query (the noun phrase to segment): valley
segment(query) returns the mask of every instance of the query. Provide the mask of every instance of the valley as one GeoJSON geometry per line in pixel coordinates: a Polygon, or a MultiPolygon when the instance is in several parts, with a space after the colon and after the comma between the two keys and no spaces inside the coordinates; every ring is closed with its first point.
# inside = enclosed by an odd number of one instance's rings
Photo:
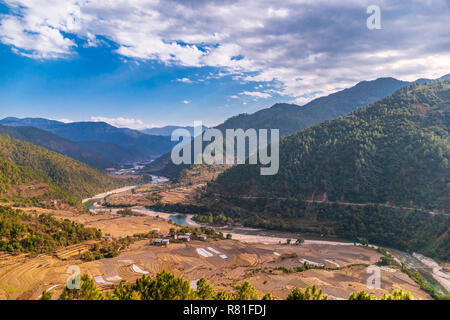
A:
{"type": "MultiPolygon", "coordinates": [[[[88,274],[102,291],[108,292],[121,281],[131,283],[145,274],[153,276],[165,269],[192,282],[202,277],[206,277],[216,290],[230,290],[247,279],[261,295],[270,291],[277,299],[285,299],[295,286],[304,287],[315,284],[322,288],[332,299],[346,299],[354,291],[367,290],[366,281],[370,275],[366,271],[367,267],[380,261],[383,255],[374,248],[362,246],[347,242],[307,239],[299,245],[287,244],[288,234],[278,234],[268,231],[236,227],[229,229],[217,228],[222,232],[231,234],[231,239],[199,241],[195,240],[185,243],[172,243],[163,247],[151,245],[151,240],[136,240],[114,257],[86,262],[79,259],[81,253],[87,252],[95,241],[90,241],[60,249],[51,254],[28,255],[3,253],[0,257],[0,299],[38,299],[44,289],[57,297],[69,275],[65,272],[70,265],[77,265],[83,274],[88,274]],[[306,264],[312,269],[294,271],[306,264]]],[[[115,238],[131,236],[148,232],[157,229],[159,233],[169,234],[170,230],[182,228],[182,225],[174,225],[170,220],[175,215],[146,209],[142,207],[130,207],[137,216],[122,216],[116,212],[121,208],[108,208],[99,206],[99,202],[110,196],[119,197],[124,201],[130,192],[128,187],[121,190],[115,190],[86,199],[85,203],[95,200],[90,210],[92,214],[77,214],[70,211],[38,208],[21,208],[26,212],[34,214],[49,214],[58,219],[68,219],[82,224],[87,228],[98,228],[104,234],[115,238]]],[[[411,292],[416,299],[431,299],[415,282],[399,269],[388,266],[380,268],[382,288],[367,291],[378,297],[385,293],[399,288],[411,292]]],[[[153,185],[170,189],[170,184],[162,178],[155,177],[153,185]]],[[[194,227],[200,226],[191,220],[192,215],[187,215],[180,223],[194,227]]],[[[150,184],[133,189],[148,188],[150,184]]]]}
{"type": "MultiPolygon", "coordinates": [[[[278,319],[311,313],[322,317],[326,310],[339,317],[341,307],[350,307],[341,315],[355,314],[356,304],[375,317],[386,317],[385,300],[426,300],[443,306],[440,300],[450,300],[450,65],[450,1],[305,1],[242,0],[224,1],[106,1],[6,0],[0,2],[0,266],[0,304],[11,304],[12,312],[29,310],[35,314],[64,314],[75,308],[87,314],[87,304],[105,318],[123,313],[161,314],[167,319],[278,319]],[[29,300],[33,308],[20,308],[10,300],[29,300]],[[349,300],[343,303],[317,300],[349,300]]],[[[393,301],[405,312],[421,308],[420,303],[403,304],[393,301]]]]}
{"type": "MultiPolygon", "coordinates": [[[[90,130],[98,125],[89,123],[68,126],[39,120],[40,126],[67,137],[59,138],[19,126],[36,119],[8,119],[10,126],[1,128],[2,196],[3,223],[0,260],[0,299],[39,299],[49,291],[56,300],[64,291],[69,267],[77,266],[106,297],[121,285],[131,285],[144,275],[154,277],[165,270],[188,281],[193,289],[200,277],[205,277],[215,290],[231,292],[248,281],[262,296],[269,292],[277,299],[285,299],[296,289],[317,286],[331,299],[342,300],[361,290],[380,298],[399,289],[409,292],[417,299],[438,299],[448,297],[450,278],[448,267],[448,231],[447,162],[448,140],[445,116],[448,109],[448,82],[443,81],[421,87],[417,83],[407,86],[388,97],[346,116],[298,131],[281,140],[280,175],[265,177],[255,173],[259,165],[216,165],[166,166],[169,157],[165,154],[155,161],[141,160],[96,170],[83,163],[96,159],[93,153],[81,152],[80,145],[87,149],[87,136],[78,139],[78,145],[68,140],[79,126],[90,130]],[[63,154],[67,150],[49,151],[45,143],[38,143],[33,133],[46,137],[75,152],[70,156],[84,155],[78,162],[63,154]],[[379,267],[381,288],[368,287],[369,267],[379,267]],[[398,152],[400,148],[426,150],[412,155],[398,152]],[[169,178],[153,174],[157,172],[170,172],[169,178]],[[429,166],[425,172],[420,171],[425,161],[429,166]],[[406,164],[409,171],[395,169],[406,164]],[[397,111],[386,106],[397,106],[397,111]]],[[[131,143],[139,134],[105,127],[131,143]]],[[[112,137],[103,132],[105,141],[89,144],[94,149],[112,137]]]]}
{"type": "MultiPolygon", "coordinates": [[[[43,290],[49,290],[57,297],[69,275],[65,272],[70,265],[78,265],[82,272],[91,276],[99,288],[107,291],[121,280],[132,282],[144,274],[155,275],[163,270],[170,271],[190,281],[197,280],[201,277],[207,278],[216,289],[229,289],[245,280],[249,280],[261,293],[272,292],[276,298],[283,299],[296,286],[303,287],[314,284],[319,285],[326,293],[336,298],[346,299],[353,291],[366,289],[366,266],[377,262],[381,256],[375,250],[345,245],[305,244],[298,246],[277,244],[247,243],[236,240],[202,241],[194,240],[186,244],[182,243],[170,244],[166,247],[156,247],[151,245],[147,239],[134,243],[115,258],[84,262],[77,259],[76,254],[84,247],[70,246],[52,255],[40,255],[32,257],[21,254],[12,256],[7,254],[0,255],[0,299],[38,299],[43,290]],[[339,265],[338,270],[324,270],[314,269],[299,273],[284,273],[283,269],[303,266],[302,258],[313,263],[321,263],[332,269],[339,265]],[[209,250],[211,256],[203,257],[199,249],[220,251],[220,255],[209,250]],[[75,253],[75,257],[71,258],[70,252],[75,253]]],[[[85,221],[85,226],[95,226],[115,236],[123,236],[157,227],[163,232],[167,232],[172,225],[160,219],[147,217],[119,218],[98,217],[98,220],[85,221]]],[[[426,299],[430,298],[426,293],[420,290],[417,284],[399,271],[393,271],[388,268],[382,271],[382,288],[370,292],[378,296],[397,288],[411,291],[415,297],[426,299]]]]}

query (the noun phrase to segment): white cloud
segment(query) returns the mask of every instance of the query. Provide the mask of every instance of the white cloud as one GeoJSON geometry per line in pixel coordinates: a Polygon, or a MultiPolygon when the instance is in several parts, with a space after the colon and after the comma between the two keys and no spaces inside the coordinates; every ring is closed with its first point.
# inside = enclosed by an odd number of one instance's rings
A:
{"type": "Polygon", "coordinates": [[[187,100],[183,100],[184,105],[185,104],[189,104],[191,102],[187,100]]]}
{"type": "Polygon", "coordinates": [[[72,47],[76,46],[73,41],[63,37],[60,31],[46,25],[39,25],[30,26],[25,22],[13,17],[3,16],[1,20],[0,33],[0,41],[8,45],[12,46],[13,51],[18,54],[32,58],[48,59],[49,58],[60,58],[72,54],[72,47]],[[25,32],[29,27],[32,32],[25,32]]]}
{"type": "Polygon", "coordinates": [[[63,118],[61,119],[57,119],[57,121],[65,123],[71,123],[75,121],[69,119],[63,118]]]}
{"type": "Polygon", "coordinates": [[[271,96],[270,94],[265,92],[249,91],[244,91],[238,94],[240,95],[244,95],[253,97],[262,98],[270,98],[271,96]]]}
{"type": "MultiPolygon", "coordinates": [[[[447,27],[450,10],[447,0],[401,2],[384,0],[380,2],[382,14],[382,30],[369,31],[366,27],[366,8],[373,0],[306,0],[288,1],[278,4],[269,0],[199,1],[157,0],[65,0],[3,0],[13,13],[0,15],[0,42],[10,46],[14,52],[31,58],[46,59],[62,58],[76,54],[78,40],[85,41],[85,46],[100,46],[102,36],[118,45],[115,52],[127,60],[156,60],[164,64],[193,67],[218,67],[220,71],[206,79],[230,75],[239,82],[273,82],[280,83],[277,93],[303,101],[305,95],[314,98],[314,93],[329,94],[338,88],[347,87],[359,81],[389,76],[410,80],[420,77],[432,77],[449,72],[450,48],[450,35],[447,27]]],[[[186,77],[181,82],[189,83],[186,77]]]]}
{"type": "Polygon", "coordinates": [[[271,6],[267,11],[269,17],[284,18],[288,16],[289,12],[289,10],[285,9],[273,9],[271,6]]]}
{"type": "Polygon", "coordinates": [[[177,82],[189,83],[193,83],[194,82],[190,79],[185,77],[183,78],[176,79],[177,82]]]}
{"type": "Polygon", "coordinates": [[[110,118],[98,116],[92,116],[90,121],[97,122],[105,122],[113,126],[121,128],[143,129],[154,127],[154,125],[149,125],[145,124],[142,120],[132,119],[120,117],[116,118],[110,118]]]}

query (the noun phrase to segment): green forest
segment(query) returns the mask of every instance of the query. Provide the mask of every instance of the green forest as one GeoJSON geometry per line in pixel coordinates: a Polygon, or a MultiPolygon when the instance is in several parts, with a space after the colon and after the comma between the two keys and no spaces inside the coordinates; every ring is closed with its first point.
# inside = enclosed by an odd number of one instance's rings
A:
{"type": "MultiPolygon", "coordinates": [[[[7,135],[0,134],[0,196],[5,199],[13,187],[26,184],[31,184],[42,183],[47,184],[48,190],[46,194],[41,196],[36,200],[55,199],[63,199],[68,203],[77,206],[82,198],[121,186],[128,181],[122,181],[111,178],[97,170],[77,161],[60,154],[21,140],[14,139],[7,135]]],[[[14,194],[10,194],[11,200],[16,200],[14,194]]]]}
{"type": "Polygon", "coordinates": [[[449,132],[450,112],[450,80],[432,82],[424,86],[412,84],[377,102],[353,112],[346,116],[302,130],[281,140],[280,145],[280,169],[278,175],[261,177],[258,165],[241,165],[235,166],[221,174],[215,182],[209,184],[203,203],[217,215],[224,214],[249,225],[344,237],[352,239],[365,238],[372,242],[408,250],[417,250],[439,259],[448,260],[449,244],[448,236],[450,200],[449,158],[450,152],[449,132]]]}
{"type": "Polygon", "coordinates": [[[100,230],[93,228],[86,228],[82,225],[71,221],[67,219],[60,221],[47,214],[35,215],[26,213],[21,210],[8,207],[0,206],[0,251],[5,251],[11,253],[25,252],[38,253],[45,253],[53,251],[59,247],[66,246],[93,239],[101,239],[102,234],[100,230]]]}

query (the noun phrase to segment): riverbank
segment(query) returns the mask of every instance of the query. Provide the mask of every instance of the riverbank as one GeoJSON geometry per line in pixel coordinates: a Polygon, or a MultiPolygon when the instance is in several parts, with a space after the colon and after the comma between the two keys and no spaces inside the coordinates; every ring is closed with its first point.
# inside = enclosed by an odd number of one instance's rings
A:
{"type": "Polygon", "coordinates": [[[441,268],[439,264],[432,259],[416,253],[413,253],[413,257],[420,261],[423,264],[428,267],[432,270],[431,274],[436,281],[438,281],[440,285],[444,287],[447,292],[450,292],[450,275],[446,274],[446,273],[441,271],[442,268],[441,268]]]}
{"type": "Polygon", "coordinates": [[[96,195],[90,198],[83,199],[82,202],[83,204],[92,201],[97,201],[101,200],[110,195],[113,194],[121,193],[129,191],[137,187],[136,185],[132,186],[127,186],[120,188],[116,189],[106,192],[96,195]]]}
{"type": "Polygon", "coordinates": [[[97,201],[102,200],[108,196],[114,194],[123,193],[139,187],[144,187],[148,185],[159,183],[165,183],[169,181],[167,178],[158,176],[152,176],[152,180],[150,183],[142,185],[135,185],[127,186],[116,189],[102,193],[96,195],[90,198],[83,199],[82,202],[83,204],[92,201],[97,201]]]}

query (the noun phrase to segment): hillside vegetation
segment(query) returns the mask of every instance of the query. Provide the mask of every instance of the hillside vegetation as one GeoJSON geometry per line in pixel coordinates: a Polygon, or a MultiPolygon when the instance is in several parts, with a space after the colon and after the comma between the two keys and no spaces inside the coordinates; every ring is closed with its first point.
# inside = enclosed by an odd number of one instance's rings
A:
{"type": "Polygon", "coordinates": [[[448,215],[437,214],[435,219],[429,212],[448,213],[450,206],[450,193],[449,166],[450,144],[449,139],[450,81],[436,81],[422,87],[416,84],[405,87],[388,97],[343,117],[305,129],[283,139],[280,144],[280,169],[278,175],[261,177],[259,167],[255,165],[240,165],[227,170],[208,188],[210,200],[219,197],[244,209],[241,213],[233,210],[233,215],[252,217],[252,224],[294,228],[295,221],[304,221],[297,224],[298,229],[311,229],[315,226],[323,226],[317,232],[334,235],[369,238],[373,241],[387,245],[394,243],[399,247],[407,249],[420,249],[447,259],[449,250],[448,230],[449,222],[448,215]],[[287,201],[295,201],[289,206],[282,206],[287,201]],[[252,212],[262,213],[253,217],[252,212]]]}
{"type": "Polygon", "coordinates": [[[96,168],[103,169],[115,166],[119,161],[115,159],[113,160],[110,159],[112,152],[105,156],[101,154],[96,150],[91,151],[89,147],[82,146],[82,143],[77,143],[60,137],[44,130],[32,127],[13,127],[0,125],[0,133],[6,134],[14,138],[26,141],[31,143],[68,156],[96,168]]]}
{"type": "Polygon", "coordinates": [[[448,132],[450,120],[450,82],[437,82],[420,88],[413,85],[400,90],[394,95],[333,121],[328,121],[298,132],[282,140],[280,146],[280,169],[278,174],[273,176],[260,176],[258,166],[248,165],[235,166],[219,177],[214,189],[224,194],[236,194],[254,196],[279,196],[303,199],[312,199],[358,203],[383,203],[432,209],[439,211],[449,211],[450,205],[449,165],[450,145],[448,132]]]}
{"type": "Polygon", "coordinates": [[[101,231],[93,228],[86,228],[82,225],[68,220],[59,221],[49,215],[44,214],[37,216],[26,213],[20,210],[7,207],[0,206],[0,251],[6,251],[11,253],[24,252],[43,253],[52,251],[59,247],[78,243],[86,240],[97,239],[101,239],[101,231]]]}
{"type": "MultiPolygon", "coordinates": [[[[171,273],[166,271],[162,271],[156,275],[154,279],[148,276],[144,276],[136,280],[135,284],[127,284],[121,283],[115,287],[113,293],[108,292],[104,295],[89,276],[85,274],[81,277],[81,284],[80,289],[70,290],[65,287],[58,300],[261,300],[275,300],[272,293],[268,292],[261,296],[255,287],[245,280],[242,284],[236,286],[234,292],[226,290],[215,290],[207,280],[203,277],[199,279],[195,290],[192,289],[188,281],[171,273]]],[[[320,289],[315,285],[311,287],[306,287],[305,290],[295,287],[285,300],[329,300],[330,298],[320,289]]],[[[389,294],[385,293],[379,300],[415,300],[411,293],[401,290],[395,290],[389,294]]],[[[349,300],[378,300],[375,296],[371,295],[364,291],[351,293],[349,300]]],[[[42,300],[48,300],[52,298],[50,293],[44,291],[42,295],[42,300]]]]}
{"type": "Polygon", "coordinates": [[[0,134],[0,194],[4,197],[11,193],[14,188],[26,184],[37,184],[42,183],[46,185],[48,190],[45,194],[39,196],[40,199],[62,199],[73,205],[77,205],[82,198],[121,186],[125,181],[118,181],[84,164],[60,154],[21,140],[14,139],[7,135],[0,134]]]}

